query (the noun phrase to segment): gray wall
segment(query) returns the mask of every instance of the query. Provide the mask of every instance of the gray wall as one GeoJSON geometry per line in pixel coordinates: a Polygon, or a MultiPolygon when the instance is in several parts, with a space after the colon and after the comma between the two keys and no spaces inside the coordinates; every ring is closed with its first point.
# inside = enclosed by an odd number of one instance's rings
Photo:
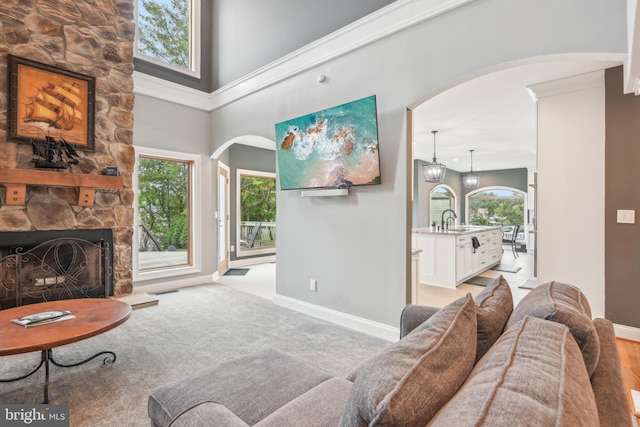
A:
{"type": "MultiPolygon", "coordinates": [[[[605,71],[606,103],[605,200],[605,316],[616,323],[640,328],[640,262],[640,199],[638,187],[640,183],[640,142],[640,97],[630,94],[624,95],[622,87],[623,75],[623,67],[618,67],[605,71]],[[636,224],[617,224],[617,209],[636,210],[636,224]]],[[[589,200],[585,200],[585,209],[589,206],[589,200]]]]}
{"type": "Polygon", "coordinates": [[[411,163],[407,149],[406,108],[415,101],[463,78],[506,62],[544,55],[601,52],[626,53],[626,1],[564,0],[560,8],[556,0],[521,0],[517,2],[494,0],[479,0],[323,64],[322,70],[312,69],[213,111],[212,116],[213,150],[225,142],[240,135],[259,135],[274,140],[274,123],[373,94],[377,94],[382,185],[355,188],[347,198],[302,198],[295,192],[278,192],[278,240],[277,293],[282,296],[397,327],[399,315],[406,302],[411,220],[409,167],[411,163]],[[315,79],[320,71],[329,77],[328,84],[316,84],[315,79]],[[318,292],[310,292],[308,283],[311,278],[318,280],[318,292]]]}
{"type": "MultiPolygon", "coordinates": [[[[423,167],[427,162],[416,159],[414,162],[414,191],[412,207],[412,228],[430,227],[430,193],[439,184],[429,183],[424,180],[423,167]]],[[[464,222],[464,218],[460,214],[464,212],[464,200],[461,180],[463,175],[458,172],[447,168],[445,175],[445,181],[442,183],[451,187],[457,196],[456,203],[454,210],[458,216],[458,222],[464,222]]]]}
{"type": "MultiPolygon", "coordinates": [[[[234,144],[227,150],[229,154],[227,165],[230,167],[230,205],[230,238],[231,244],[237,246],[236,236],[237,218],[236,200],[237,196],[237,169],[246,169],[255,171],[276,173],[276,156],[274,151],[257,148],[239,144],[234,144]]],[[[232,261],[240,259],[258,258],[270,255],[265,255],[249,257],[245,256],[238,258],[234,250],[230,257],[232,261]]]]}
{"type": "Polygon", "coordinates": [[[393,0],[334,0],[312,1],[288,0],[213,0],[214,8],[213,12],[214,64],[214,88],[218,88],[262,67],[393,2],[393,0]]]}

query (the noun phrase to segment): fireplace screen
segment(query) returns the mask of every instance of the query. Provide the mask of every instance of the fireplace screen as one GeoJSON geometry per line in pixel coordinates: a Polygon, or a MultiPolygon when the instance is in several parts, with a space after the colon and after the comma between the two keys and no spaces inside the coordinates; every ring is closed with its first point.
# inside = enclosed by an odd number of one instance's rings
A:
{"type": "Polygon", "coordinates": [[[95,243],[79,238],[57,238],[42,243],[28,250],[18,248],[10,255],[4,257],[0,262],[0,309],[46,301],[90,297],[108,297],[110,293],[109,285],[112,274],[110,248],[108,243],[104,241],[95,243]]]}

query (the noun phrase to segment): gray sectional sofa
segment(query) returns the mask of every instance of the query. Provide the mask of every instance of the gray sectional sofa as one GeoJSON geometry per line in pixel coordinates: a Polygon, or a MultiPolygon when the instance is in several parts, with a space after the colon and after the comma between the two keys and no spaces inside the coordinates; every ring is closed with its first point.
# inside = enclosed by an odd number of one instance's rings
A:
{"type": "Polygon", "coordinates": [[[612,323],[603,319],[592,320],[589,303],[577,287],[555,282],[539,285],[527,294],[515,308],[508,283],[500,276],[473,299],[470,294],[441,309],[409,304],[401,314],[401,339],[367,361],[346,378],[336,377],[295,357],[273,349],[229,361],[196,376],[155,389],[149,397],[148,410],[152,426],[255,426],[260,427],[307,426],[510,426],[631,426],[635,424],[627,401],[612,323]]]}

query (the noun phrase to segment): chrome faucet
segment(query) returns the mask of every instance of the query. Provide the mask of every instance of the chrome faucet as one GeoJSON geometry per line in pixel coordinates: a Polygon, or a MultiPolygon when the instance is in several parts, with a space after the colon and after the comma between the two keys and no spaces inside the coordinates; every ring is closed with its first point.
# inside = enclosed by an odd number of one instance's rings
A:
{"type": "Polygon", "coordinates": [[[448,220],[457,218],[457,216],[455,212],[451,209],[447,209],[442,212],[441,222],[442,230],[445,230],[445,225],[448,225],[448,220]],[[446,223],[444,218],[446,212],[450,212],[449,218],[448,218],[446,223]]]}

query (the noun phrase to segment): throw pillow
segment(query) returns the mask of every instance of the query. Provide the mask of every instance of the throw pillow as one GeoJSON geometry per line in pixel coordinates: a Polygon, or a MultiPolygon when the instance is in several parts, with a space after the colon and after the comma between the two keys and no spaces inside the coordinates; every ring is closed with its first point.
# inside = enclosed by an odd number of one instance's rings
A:
{"type": "Polygon", "coordinates": [[[508,283],[501,274],[474,298],[476,306],[477,320],[477,347],[476,356],[474,364],[478,362],[494,343],[503,331],[508,320],[513,310],[513,298],[511,290],[508,283]]]}
{"type": "Polygon", "coordinates": [[[582,352],[586,369],[591,376],[597,365],[599,357],[599,339],[591,317],[591,312],[589,304],[583,293],[577,287],[567,284],[553,281],[548,283],[538,285],[527,294],[516,307],[507,323],[507,328],[520,321],[526,316],[531,316],[564,324],[568,327],[582,352]]]}
{"type": "Polygon", "coordinates": [[[463,386],[432,420],[428,427],[470,426],[519,426],[523,425],[538,426],[599,426],[598,413],[588,374],[582,362],[581,352],[567,327],[561,324],[531,317],[527,317],[503,333],[493,346],[474,368],[463,386]]]}
{"type": "Polygon", "coordinates": [[[340,426],[345,427],[385,425],[424,426],[458,389],[472,369],[477,338],[475,305],[471,295],[466,296],[443,308],[399,341],[391,345],[368,361],[359,369],[349,396],[346,408],[342,416],[340,426]]]}

